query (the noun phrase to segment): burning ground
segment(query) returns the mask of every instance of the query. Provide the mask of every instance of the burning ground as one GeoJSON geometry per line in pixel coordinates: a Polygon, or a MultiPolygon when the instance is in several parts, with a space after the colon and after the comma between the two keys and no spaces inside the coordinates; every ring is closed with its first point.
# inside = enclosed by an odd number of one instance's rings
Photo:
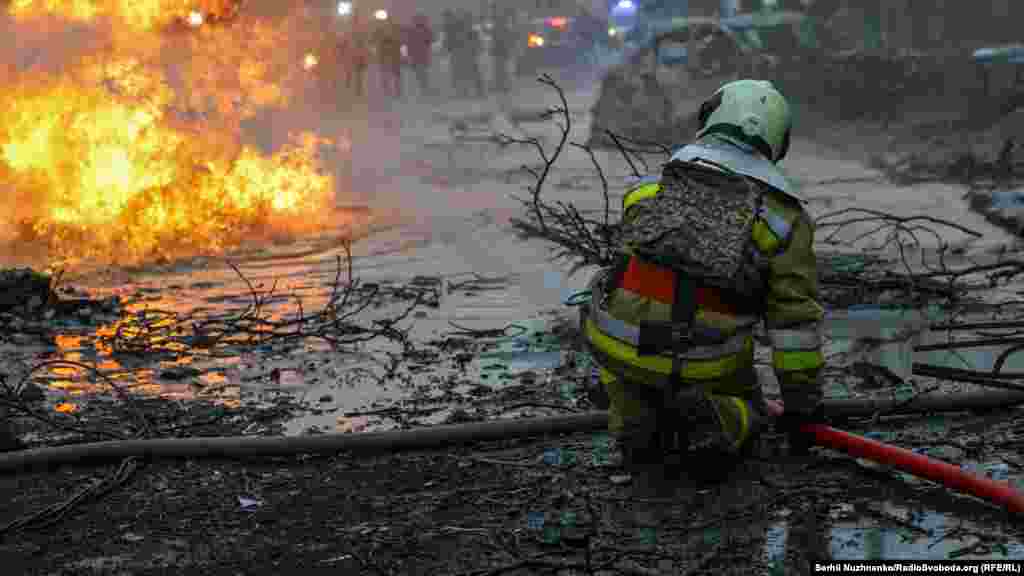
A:
{"type": "Polygon", "coordinates": [[[220,254],[247,239],[285,237],[316,232],[338,224],[329,217],[336,196],[335,182],[321,167],[322,153],[336,144],[336,135],[295,130],[288,142],[269,152],[243,139],[244,124],[265,110],[284,110],[304,101],[312,83],[305,57],[316,51],[315,38],[300,46],[302,22],[294,17],[271,18],[225,11],[215,5],[187,11],[174,10],[181,2],[12,2],[1,25],[18,38],[18,44],[2,54],[7,71],[0,105],[0,177],[4,183],[0,228],[9,255],[36,256],[57,267],[96,263],[128,264],[197,255],[220,254]]]}
{"type": "MultiPolygon", "coordinates": [[[[298,235],[269,244],[242,232],[176,245],[171,252],[103,253],[102,246],[130,245],[129,236],[105,238],[102,226],[80,238],[100,262],[130,264],[79,271],[59,248],[69,229],[53,215],[94,211],[129,222],[141,213],[67,201],[53,190],[81,191],[87,163],[19,177],[54,199],[33,242],[26,231],[12,240],[68,263],[50,316],[33,316],[38,304],[4,316],[4,381],[22,395],[11,402],[23,440],[35,447],[110,438],[234,435],[268,436],[393,429],[589,410],[602,400],[586,386],[589,367],[574,337],[574,316],[562,302],[585,286],[587,271],[570,278],[544,242],[518,240],[508,224],[524,212],[512,195],[533,181],[520,167],[542,168],[534,149],[493,138],[494,130],[522,139],[537,135],[550,150],[560,133],[538,117],[558,96],[531,82],[506,101],[400,104],[401,127],[393,116],[369,109],[352,153],[378,186],[336,190],[341,203],[363,194],[406,209],[399,223],[379,221],[373,210],[344,209],[331,216],[364,230],[365,238],[347,245],[338,223],[290,229],[292,218],[308,223],[320,188],[295,212],[274,204],[275,188],[253,187],[257,217],[206,207],[200,193],[172,179],[128,195],[125,206],[145,206],[155,198],[173,215],[175,198],[223,219],[224,229],[298,235]],[[393,162],[372,162],[385,149],[393,162]]],[[[824,451],[803,462],[779,455],[779,439],[769,435],[762,454],[722,485],[700,486],[685,473],[670,500],[635,491],[612,460],[603,434],[578,434],[373,457],[348,454],[247,460],[126,461],[109,468],[80,465],[0,476],[0,490],[12,496],[0,516],[0,559],[29,573],[267,573],[524,574],[536,572],[654,574],[748,571],[799,573],[810,557],[1020,557],[1021,532],[996,509],[905,475],[824,451]]],[[[970,211],[954,185],[900,186],[819,143],[800,140],[787,164],[810,198],[812,213],[841,231],[839,243],[821,245],[830,304],[932,302],[944,306],[942,321],[1001,321],[1019,316],[1015,282],[991,274],[1014,269],[1015,241],[970,211]],[[916,248],[895,224],[924,213],[969,231],[931,221],[942,241],[916,248]],[[934,272],[909,284],[899,250],[917,267],[921,256],[943,256],[945,268],[995,265],[960,276],[934,272]],[[888,218],[849,223],[843,208],[876,209],[888,218]],[[950,298],[950,279],[971,285],[970,294],[950,298]],[[882,223],[890,227],[858,240],[860,229],[882,223]],[[873,243],[887,265],[864,254],[873,243]]],[[[235,146],[222,165],[229,172],[246,150],[267,170],[293,168],[319,182],[337,167],[286,161],[273,144],[281,135],[244,147],[248,127],[265,120],[277,92],[239,88],[227,99],[207,98],[196,141],[185,138],[172,103],[153,121],[183,141],[167,172],[212,185],[226,204],[231,181],[194,166],[224,158],[223,148],[192,156],[215,134],[235,146]],[[245,113],[234,109],[235,97],[262,103],[245,113]]],[[[1018,481],[1020,434],[1013,409],[985,415],[960,414],[924,420],[886,417],[843,426],[1018,481]]],[[[832,342],[830,397],[894,397],[969,387],[945,378],[917,376],[898,386],[883,373],[857,370],[848,347],[832,342]]],[[[601,181],[586,152],[571,147],[550,173],[545,192],[601,218],[601,181]]],[[[610,183],[612,207],[630,169],[617,150],[594,151],[610,183]]],[[[573,141],[586,141],[585,119],[595,95],[584,89],[568,94],[573,141]]],[[[988,336],[933,330],[924,345],[966,338],[1012,337],[1013,330],[979,329],[988,336]]],[[[254,29],[210,28],[211,57],[254,29]]],[[[151,38],[176,33],[141,19],[110,32],[151,38]]],[[[146,141],[143,129],[130,138],[117,125],[98,138],[131,148],[146,141]]],[[[197,86],[250,86],[237,75],[200,76],[197,86]]],[[[64,128],[46,134],[44,151],[79,143],[64,128]]],[[[953,349],[979,370],[990,368],[993,354],[953,349]]],[[[305,47],[260,62],[305,63],[305,47]]],[[[92,93],[99,110],[121,100],[116,91],[92,93]]],[[[165,247],[147,226],[137,244],[165,247]]],[[[937,349],[926,360],[934,365],[950,361],[937,349]]],[[[125,50],[147,62],[142,42],[125,50]]],[[[167,101],[180,100],[169,72],[167,101]]],[[[656,167],[657,153],[643,156],[656,167]]]]}

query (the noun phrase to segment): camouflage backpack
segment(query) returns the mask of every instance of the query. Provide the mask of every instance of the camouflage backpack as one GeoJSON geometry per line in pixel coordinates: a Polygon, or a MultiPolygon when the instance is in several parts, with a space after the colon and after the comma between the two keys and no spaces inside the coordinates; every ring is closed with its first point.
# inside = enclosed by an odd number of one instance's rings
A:
{"type": "Polygon", "coordinates": [[[762,289],[757,253],[752,234],[755,222],[762,205],[764,189],[759,183],[724,167],[713,167],[702,163],[673,160],[665,166],[660,180],[661,190],[658,194],[639,200],[629,208],[622,222],[620,239],[624,250],[652,263],[701,280],[705,284],[729,290],[745,296],[758,295],[762,289]]]}

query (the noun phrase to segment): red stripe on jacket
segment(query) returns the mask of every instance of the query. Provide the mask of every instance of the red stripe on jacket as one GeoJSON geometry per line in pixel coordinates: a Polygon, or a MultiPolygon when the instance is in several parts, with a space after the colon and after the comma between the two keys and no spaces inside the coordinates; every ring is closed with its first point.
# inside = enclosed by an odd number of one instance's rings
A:
{"type": "MultiPolygon", "coordinates": [[[[631,257],[622,279],[621,288],[646,298],[670,305],[674,304],[675,290],[675,272],[669,269],[641,261],[638,257],[631,257]]],[[[739,307],[725,299],[725,295],[721,289],[703,286],[697,286],[695,294],[698,308],[734,316],[739,314],[739,307]]]]}

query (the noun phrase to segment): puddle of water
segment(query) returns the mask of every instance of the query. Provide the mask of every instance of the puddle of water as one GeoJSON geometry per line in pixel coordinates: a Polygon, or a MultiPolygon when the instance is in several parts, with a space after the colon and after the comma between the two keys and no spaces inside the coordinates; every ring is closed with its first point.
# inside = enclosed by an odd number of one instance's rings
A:
{"type": "Polygon", "coordinates": [[[561,350],[539,350],[526,346],[517,349],[486,352],[480,355],[474,362],[479,369],[487,370],[496,364],[511,372],[521,372],[527,370],[550,370],[558,367],[564,362],[565,352],[561,350]]]}
{"type": "Polygon", "coordinates": [[[765,535],[765,542],[763,550],[763,556],[770,568],[770,573],[773,576],[777,573],[781,575],[785,554],[786,546],[788,535],[788,522],[785,520],[781,520],[770,525],[767,529],[765,535]]]}
{"type": "Polygon", "coordinates": [[[937,320],[938,310],[918,310],[906,308],[889,308],[877,306],[857,306],[844,310],[829,310],[824,321],[824,335],[831,340],[831,352],[854,355],[872,364],[883,366],[902,379],[909,378],[914,358],[913,347],[921,340],[920,333],[929,324],[937,320]]]}
{"type": "MultiPolygon", "coordinates": [[[[998,358],[1014,344],[1010,343],[967,347],[945,350],[928,350],[927,346],[940,345],[959,340],[978,340],[987,338],[967,331],[948,332],[925,329],[927,325],[949,322],[948,316],[938,309],[917,310],[902,308],[887,308],[875,306],[860,306],[845,310],[830,310],[825,318],[824,331],[829,341],[829,354],[850,355],[849,360],[855,356],[867,362],[885,367],[904,379],[910,376],[913,362],[985,372],[991,372],[998,358]],[[870,351],[858,354],[857,350],[872,339],[879,345],[870,351]]],[[[1010,355],[1003,361],[1002,372],[1024,372],[1024,351],[1010,355]]]]}
{"type": "MultiPolygon", "coordinates": [[[[995,365],[996,361],[1010,346],[1005,344],[997,346],[985,346],[942,351],[923,351],[915,353],[915,361],[946,367],[987,372],[991,372],[995,365]]],[[[1002,364],[1001,372],[1024,372],[1024,351],[1010,354],[1002,364]]],[[[922,344],[939,344],[946,342],[946,335],[939,333],[929,333],[922,344]]]]}
{"type": "Polygon", "coordinates": [[[564,343],[557,341],[546,332],[547,324],[545,318],[533,318],[515,323],[523,328],[521,333],[496,341],[494,348],[480,354],[470,365],[470,370],[475,373],[498,372],[512,376],[528,372],[543,374],[559,367],[565,362],[567,353],[564,349],[564,343]]]}
{"type": "MultiPolygon", "coordinates": [[[[912,509],[887,500],[869,504],[870,510],[858,509],[849,504],[838,504],[830,511],[829,548],[833,560],[866,560],[887,559],[910,560],[937,560],[956,559],[989,560],[1024,559],[1024,542],[1012,538],[989,549],[970,549],[978,540],[969,533],[992,534],[986,527],[951,515],[930,510],[912,509]]],[[[795,517],[786,509],[782,513],[785,518],[769,526],[766,531],[763,555],[770,566],[781,563],[785,554],[790,523],[795,517]]],[[[1019,487],[1024,483],[1024,476],[1011,473],[1006,463],[999,461],[985,462],[964,462],[963,467],[995,480],[1011,482],[1019,487]]]]}
{"type": "Polygon", "coordinates": [[[960,538],[946,535],[961,526],[969,532],[972,528],[984,532],[983,528],[941,513],[926,512],[912,518],[906,509],[887,502],[880,507],[881,513],[899,518],[910,518],[912,527],[894,527],[872,519],[866,519],[856,522],[839,522],[832,525],[830,535],[830,550],[833,560],[866,560],[887,559],[910,560],[938,560],[955,559],[990,560],[1021,559],[1024,546],[1020,541],[1011,540],[1002,547],[996,546],[991,552],[975,551],[968,553],[962,552],[975,543],[976,539],[972,537],[960,538]]]}
{"type": "MultiPolygon", "coordinates": [[[[904,508],[885,502],[877,508],[881,513],[908,521],[908,527],[895,527],[869,517],[834,522],[829,529],[829,552],[832,560],[945,560],[949,559],[988,560],[1024,559],[1024,543],[1012,539],[1003,546],[995,546],[992,552],[966,553],[961,552],[975,543],[975,539],[970,537],[960,538],[945,535],[960,526],[969,531],[973,528],[985,532],[982,527],[936,512],[925,512],[914,516],[904,508]]],[[[785,556],[789,529],[789,520],[783,519],[769,526],[766,531],[762,554],[770,568],[770,574],[781,573],[783,560],[785,556]]]]}

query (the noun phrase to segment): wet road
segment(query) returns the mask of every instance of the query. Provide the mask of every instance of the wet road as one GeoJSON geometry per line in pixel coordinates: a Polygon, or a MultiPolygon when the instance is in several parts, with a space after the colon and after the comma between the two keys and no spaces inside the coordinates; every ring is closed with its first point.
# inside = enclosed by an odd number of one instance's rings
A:
{"type": "MultiPolygon", "coordinates": [[[[338,222],[369,230],[354,248],[353,273],[366,283],[401,283],[418,276],[437,281],[442,288],[439,305],[416,317],[410,336],[420,342],[442,337],[453,330],[450,322],[485,330],[520,324],[526,332],[498,341],[489,355],[475,357],[463,371],[445,363],[407,367],[403,377],[384,382],[355,376],[361,371],[381,374],[383,359],[395,349],[385,344],[367,344],[342,354],[315,343],[270,346],[215,358],[186,352],[171,360],[131,362],[112,356],[96,337],[116,330],[116,323],[72,323],[53,346],[3,346],[3,351],[34,359],[60,358],[91,363],[136,390],[177,398],[208,397],[231,403],[265,401],[283,392],[320,405],[320,410],[292,422],[287,431],[380,429],[393,425],[387,418],[345,417],[340,415],[412,399],[437,410],[419,422],[439,422],[451,414],[451,392],[465,396],[481,385],[493,390],[521,381],[525,371],[544,386],[558,385],[552,377],[567,355],[553,343],[535,344],[533,334],[545,332],[554,316],[572,313],[562,303],[588,281],[587,271],[570,278],[551,259],[549,246],[515,240],[507,222],[521,210],[514,197],[529,181],[517,168],[537,161],[530,150],[499,147],[485,138],[493,129],[553,138],[552,129],[539,123],[513,123],[527,101],[538,111],[556,101],[542,86],[528,86],[513,98],[475,102],[403,103],[397,115],[370,109],[365,124],[355,130],[350,189],[340,192],[338,222]],[[465,285],[475,274],[494,281],[465,285]]],[[[806,141],[797,141],[786,164],[789,175],[801,184],[814,216],[852,206],[900,215],[931,214],[983,232],[983,239],[971,242],[952,230],[943,240],[965,248],[961,258],[986,259],[1013,239],[968,210],[957,187],[942,185],[898,187],[875,180],[877,173],[806,141]]],[[[245,307],[251,297],[248,285],[218,258],[171,267],[116,271],[79,278],[73,284],[92,297],[122,296],[130,312],[153,308],[187,314],[201,307],[212,313],[245,307]]],[[[951,512],[910,512],[888,501],[875,511],[838,511],[831,526],[830,550],[833,558],[941,558],[967,544],[940,529],[955,518],[951,512]],[[865,521],[873,516],[904,518],[903,530],[883,521],[865,521]]],[[[232,258],[246,278],[257,287],[277,284],[277,293],[301,296],[305,310],[317,309],[330,296],[338,249],[335,230],[321,238],[304,240],[295,245],[255,248],[232,258]]],[[[550,177],[549,193],[586,208],[600,209],[601,199],[587,157],[572,150],[550,177]]],[[[76,373],[65,370],[48,375],[54,400],[70,400],[92,388],[76,373]]],[[[585,141],[592,91],[570,93],[575,141],[585,141]]],[[[792,519],[779,518],[769,528],[766,558],[777,556],[791,530],[792,519]]],[[[626,179],[628,168],[615,153],[600,151],[598,157],[614,185],[626,179]]],[[[282,298],[268,303],[267,309],[278,317],[295,312],[294,298],[282,298]]],[[[994,461],[970,464],[1016,481],[1021,480],[994,461]]],[[[970,361],[980,368],[990,364],[994,350],[980,351],[970,361]]],[[[1024,555],[1019,542],[1010,541],[1005,552],[1012,558],[1024,555]]],[[[966,556],[1000,558],[999,549],[966,556]]],[[[368,319],[392,309],[370,310],[368,319]]],[[[1009,296],[1021,287],[1012,285],[1002,293],[1009,296]]],[[[832,354],[841,351],[842,343],[834,343],[832,354]]]]}

